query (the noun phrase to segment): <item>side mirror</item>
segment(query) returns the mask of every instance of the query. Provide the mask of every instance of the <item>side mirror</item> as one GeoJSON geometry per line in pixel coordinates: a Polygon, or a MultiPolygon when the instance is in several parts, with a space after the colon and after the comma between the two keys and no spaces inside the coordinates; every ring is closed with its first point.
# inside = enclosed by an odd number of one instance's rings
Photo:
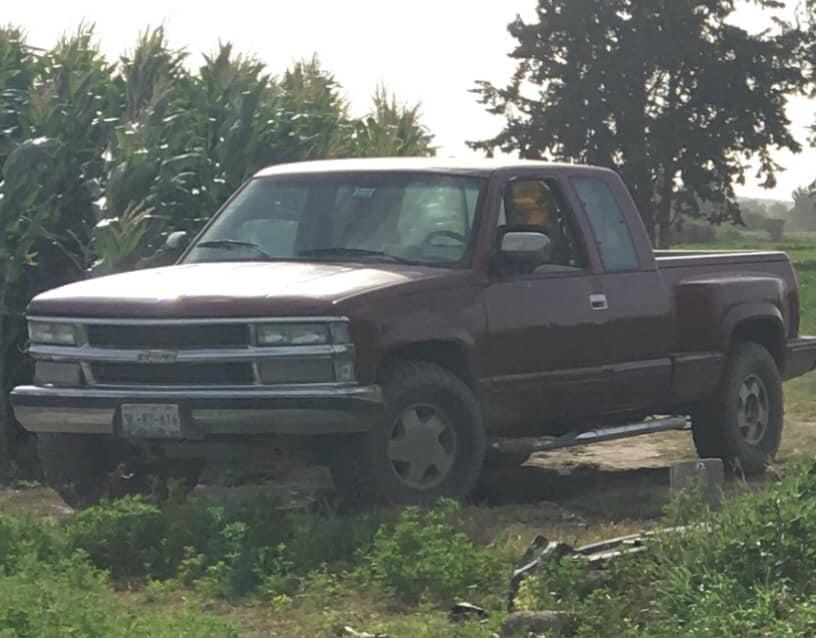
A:
{"type": "Polygon", "coordinates": [[[176,231],[168,235],[165,242],[165,248],[172,251],[177,251],[186,247],[189,243],[190,239],[186,231],[176,231]]]}
{"type": "Polygon", "coordinates": [[[552,259],[552,244],[550,238],[542,232],[530,230],[518,231],[509,230],[500,236],[499,251],[502,258],[512,263],[526,263],[538,265],[550,263],[552,259]]]}

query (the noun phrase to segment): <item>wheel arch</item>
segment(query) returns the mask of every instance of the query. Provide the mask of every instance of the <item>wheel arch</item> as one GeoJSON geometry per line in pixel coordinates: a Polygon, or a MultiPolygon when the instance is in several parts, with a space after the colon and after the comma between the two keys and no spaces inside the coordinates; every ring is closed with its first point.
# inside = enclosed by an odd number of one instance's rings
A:
{"type": "Polygon", "coordinates": [[[455,375],[460,379],[473,391],[478,390],[478,385],[472,351],[469,345],[458,339],[448,338],[430,339],[396,345],[388,349],[381,358],[377,370],[377,379],[381,380],[385,369],[401,361],[417,361],[433,363],[441,367],[455,375]]]}
{"type": "Polygon", "coordinates": [[[752,313],[735,320],[730,330],[728,347],[729,351],[738,343],[752,342],[763,346],[773,357],[780,373],[784,373],[785,357],[785,330],[782,315],[776,307],[771,306],[775,312],[752,313]]]}

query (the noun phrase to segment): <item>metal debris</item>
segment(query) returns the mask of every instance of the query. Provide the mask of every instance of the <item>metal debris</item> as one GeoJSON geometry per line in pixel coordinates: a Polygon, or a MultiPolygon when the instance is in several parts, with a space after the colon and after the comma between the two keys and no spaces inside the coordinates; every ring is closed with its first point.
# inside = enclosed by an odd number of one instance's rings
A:
{"type": "Polygon", "coordinates": [[[543,536],[539,535],[534,540],[520,561],[520,565],[514,572],[511,578],[508,596],[508,611],[512,613],[515,609],[515,601],[522,581],[535,572],[544,564],[550,561],[557,561],[575,551],[569,544],[558,542],[550,542],[543,536]]]}
{"type": "Polygon", "coordinates": [[[462,622],[473,619],[484,620],[488,618],[489,616],[488,612],[482,608],[467,602],[459,602],[450,610],[448,617],[451,622],[462,622]]]}
{"type": "MultiPolygon", "coordinates": [[[[564,557],[583,558],[586,562],[589,576],[596,580],[600,579],[599,571],[604,569],[607,562],[621,556],[635,554],[645,551],[645,540],[656,532],[641,532],[643,533],[615,538],[575,548],[563,542],[550,542],[543,536],[537,536],[522,558],[518,567],[511,577],[507,608],[508,612],[515,612],[515,601],[522,582],[531,575],[539,571],[545,564],[558,561],[564,557]]],[[[673,531],[682,531],[684,528],[673,528],[659,533],[673,531]]]]}
{"type": "Polygon", "coordinates": [[[367,632],[359,632],[353,628],[349,626],[345,626],[338,632],[338,636],[342,637],[355,638],[388,638],[387,634],[381,633],[376,634],[372,634],[367,632]]]}

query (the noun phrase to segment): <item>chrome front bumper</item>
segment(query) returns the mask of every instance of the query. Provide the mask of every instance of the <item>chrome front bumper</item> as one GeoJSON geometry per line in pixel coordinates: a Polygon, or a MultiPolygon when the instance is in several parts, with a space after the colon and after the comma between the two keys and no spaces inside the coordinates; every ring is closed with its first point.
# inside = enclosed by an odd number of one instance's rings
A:
{"type": "Polygon", "coordinates": [[[363,432],[372,429],[385,410],[380,386],[326,385],[313,387],[289,386],[270,388],[159,388],[66,388],[31,386],[16,387],[10,395],[16,419],[30,432],[102,434],[120,434],[119,409],[122,403],[177,403],[184,417],[181,438],[200,438],[209,435],[251,435],[264,434],[287,435],[318,435],[363,432]]]}

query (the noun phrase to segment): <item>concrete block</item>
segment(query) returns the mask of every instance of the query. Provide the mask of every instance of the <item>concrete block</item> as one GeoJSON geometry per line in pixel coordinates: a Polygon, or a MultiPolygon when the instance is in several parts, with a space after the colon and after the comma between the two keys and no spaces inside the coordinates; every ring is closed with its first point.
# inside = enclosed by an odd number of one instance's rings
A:
{"type": "Polygon", "coordinates": [[[689,485],[702,480],[709,506],[716,509],[721,505],[725,474],[722,459],[696,459],[676,462],[671,465],[670,472],[670,483],[672,493],[683,492],[689,485]]]}

